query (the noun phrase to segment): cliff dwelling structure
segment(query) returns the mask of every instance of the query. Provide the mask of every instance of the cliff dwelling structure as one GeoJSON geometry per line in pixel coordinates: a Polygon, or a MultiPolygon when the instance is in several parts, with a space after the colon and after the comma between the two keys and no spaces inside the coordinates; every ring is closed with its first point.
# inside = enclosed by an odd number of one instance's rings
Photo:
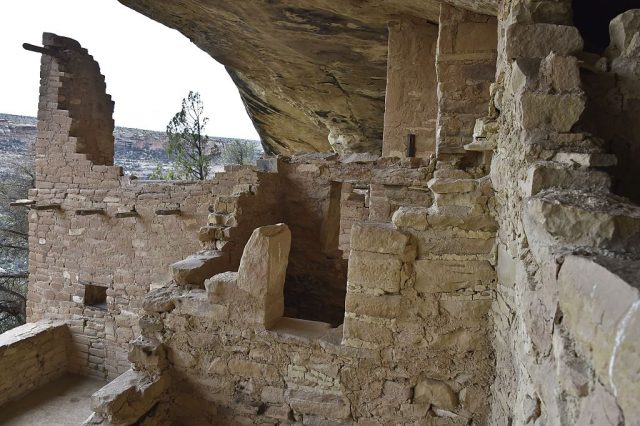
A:
{"type": "Polygon", "coordinates": [[[405,0],[371,1],[251,0],[120,0],[124,5],[180,31],[229,70],[268,153],[254,166],[230,166],[203,183],[130,180],[113,162],[113,105],[96,61],[74,40],[48,33],[43,35],[36,168],[37,186],[29,193],[30,277],[27,310],[29,323],[0,336],[0,403],[6,407],[60,377],[73,374],[101,379],[104,386],[92,396],[85,425],[640,425],[640,401],[640,11],[615,2],[606,12],[589,15],[588,2],[561,0],[405,0]]]}

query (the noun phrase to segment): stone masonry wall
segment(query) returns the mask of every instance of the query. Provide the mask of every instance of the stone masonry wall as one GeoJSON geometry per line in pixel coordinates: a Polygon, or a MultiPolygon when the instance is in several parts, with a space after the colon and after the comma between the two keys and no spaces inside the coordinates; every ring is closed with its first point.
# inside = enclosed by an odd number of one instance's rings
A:
{"type": "Polygon", "coordinates": [[[462,147],[472,141],[475,120],[486,112],[489,95],[489,86],[494,81],[497,41],[497,30],[495,18],[474,13],[442,4],[440,14],[438,42],[436,62],[438,83],[437,151],[439,161],[459,160],[469,153],[462,147]]]}
{"type": "MultiPolygon", "coordinates": [[[[218,211],[232,223],[223,240],[233,237],[234,243],[218,242],[220,246],[225,245],[229,263],[224,267],[237,267],[244,244],[255,227],[278,219],[261,211],[272,206],[263,199],[269,189],[276,190],[278,185],[265,172],[259,176],[253,169],[231,168],[218,179],[202,183],[143,183],[123,177],[119,167],[93,164],[87,154],[78,152],[78,137],[72,136],[79,120],[61,99],[65,94],[76,89],[75,79],[93,81],[98,66],[85,67],[87,61],[77,57],[87,54],[75,41],[51,35],[44,35],[45,48],[71,52],[72,61],[56,55],[43,55],[36,166],[36,188],[29,195],[37,203],[29,213],[30,233],[30,279],[27,308],[29,322],[47,318],[68,320],[73,335],[74,353],[70,370],[102,377],[114,377],[130,367],[126,357],[127,345],[138,328],[137,321],[143,295],[151,288],[172,279],[169,265],[203,248],[197,237],[200,227],[206,225],[209,211],[218,211]],[[107,294],[102,303],[92,304],[87,296],[93,285],[107,294]],[[252,212],[235,221],[236,208],[252,212]]],[[[98,128],[110,117],[110,111],[102,110],[95,123],[98,128]]],[[[86,96],[100,98],[101,86],[97,94],[90,92],[86,96]]]]}
{"type": "Polygon", "coordinates": [[[41,321],[20,326],[0,335],[0,371],[4,372],[0,376],[0,406],[25,394],[65,374],[69,365],[70,349],[70,335],[69,330],[63,322],[41,321]]]}
{"type": "Polygon", "coordinates": [[[435,152],[435,136],[437,109],[437,88],[435,62],[438,33],[437,26],[425,21],[414,19],[402,19],[389,24],[389,49],[387,61],[387,82],[385,100],[385,110],[382,155],[402,158],[406,157],[406,142],[409,134],[415,134],[415,156],[427,157],[435,152]]]}
{"type": "MultiPolygon", "coordinates": [[[[394,223],[357,223],[352,225],[344,325],[332,328],[330,324],[284,317],[264,329],[240,281],[242,274],[233,272],[218,274],[206,282],[206,290],[167,286],[152,291],[145,297],[142,336],[134,346],[136,368],[151,372],[158,370],[158,355],[166,351],[171,387],[157,409],[168,412],[172,423],[259,424],[266,422],[316,424],[383,424],[389,422],[440,424],[483,423],[488,413],[488,394],[493,375],[488,322],[495,275],[491,262],[494,257],[493,222],[480,223],[475,215],[458,216],[453,224],[424,207],[405,207],[394,214],[394,223]],[[450,239],[447,245],[438,244],[444,231],[450,239]],[[142,352],[136,346],[154,348],[142,352]]],[[[436,179],[429,182],[447,201],[463,199],[482,210],[483,196],[476,181],[453,183],[436,179]]],[[[242,262],[259,265],[265,254],[245,250],[242,262]]],[[[254,271],[250,283],[255,287],[267,276],[254,271]]],[[[412,168],[394,172],[396,180],[403,174],[412,175],[412,168]]]]}
{"type": "Polygon", "coordinates": [[[586,103],[577,58],[584,46],[578,30],[571,25],[571,1],[532,2],[512,0],[504,3],[499,16],[499,60],[493,102],[499,114],[497,125],[491,128],[497,143],[491,166],[491,177],[496,193],[498,225],[497,298],[492,308],[495,328],[496,380],[493,386],[490,423],[499,425],[518,424],[638,424],[637,398],[638,392],[637,368],[638,299],[640,295],[637,282],[640,212],[639,207],[610,193],[611,180],[606,168],[617,163],[598,136],[576,129],[586,103]]]}

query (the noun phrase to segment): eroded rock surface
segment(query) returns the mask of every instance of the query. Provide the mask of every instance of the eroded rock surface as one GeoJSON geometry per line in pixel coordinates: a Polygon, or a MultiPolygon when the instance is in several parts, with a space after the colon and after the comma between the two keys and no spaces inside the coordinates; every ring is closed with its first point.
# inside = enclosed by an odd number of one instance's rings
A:
{"type": "MultiPolygon", "coordinates": [[[[306,151],[369,152],[381,153],[387,65],[387,23],[398,16],[409,15],[437,23],[441,1],[435,0],[347,1],[279,0],[275,1],[191,0],[185,2],[137,0],[119,0],[124,4],[147,16],[181,32],[214,58],[226,66],[238,89],[267,151],[285,154],[306,151]]],[[[494,0],[450,0],[450,4],[486,14],[496,14],[498,1],[494,0]]]]}

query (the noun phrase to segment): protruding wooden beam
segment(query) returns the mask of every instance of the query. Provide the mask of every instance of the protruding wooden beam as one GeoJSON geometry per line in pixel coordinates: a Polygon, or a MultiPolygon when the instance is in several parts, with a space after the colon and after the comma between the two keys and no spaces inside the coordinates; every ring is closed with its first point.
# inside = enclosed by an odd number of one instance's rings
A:
{"type": "Polygon", "coordinates": [[[61,205],[56,203],[52,203],[48,204],[36,204],[31,206],[32,209],[40,211],[56,210],[60,210],[61,209],[61,205]]]}
{"type": "Polygon", "coordinates": [[[139,215],[138,211],[132,210],[131,211],[117,212],[115,215],[116,218],[125,218],[138,217],[139,215]]]}
{"type": "Polygon", "coordinates": [[[79,209],[75,210],[75,214],[81,216],[95,215],[99,214],[103,214],[105,213],[104,209],[100,208],[96,208],[94,209],[79,209]]]}
{"type": "Polygon", "coordinates": [[[415,134],[409,134],[407,135],[406,148],[406,156],[407,158],[411,158],[415,157],[416,151],[415,138],[415,134]]]}
{"type": "Polygon", "coordinates": [[[36,200],[26,199],[19,199],[9,203],[10,207],[28,207],[33,205],[36,204],[36,200]]]}
{"type": "Polygon", "coordinates": [[[58,59],[62,59],[62,56],[59,51],[51,48],[47,47],[38,46],[27,43],[23,43],[22,46],[25,50],[37,53],[39,53],[47,55],[54,57],[58,59]]]}
{"type": "Polygon", "coordinates": [[[155,210],[155,214],[160,216],[173,215],[180,215],[181,213],[180,209],[178,208],[176,209],[161,209],[155,210]]]}

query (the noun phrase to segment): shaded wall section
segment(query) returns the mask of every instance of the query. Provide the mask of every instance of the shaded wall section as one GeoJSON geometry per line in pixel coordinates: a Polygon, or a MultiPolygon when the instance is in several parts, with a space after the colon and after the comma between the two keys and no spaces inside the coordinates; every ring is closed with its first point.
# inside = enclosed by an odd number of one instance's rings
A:
{"type": "Polygon", "coordinates": [[[387,84],[385,102],[383,156],[406,157],[406,142],[408,134],[415,134],[416,156],[426,157],[435,152],[435,137],[437,110],[437,83],[435,65],[435,60],[438,32],[438,27],[423,20],[409,18],[389,24],[389,48],[387,70],[387,84]]]}

